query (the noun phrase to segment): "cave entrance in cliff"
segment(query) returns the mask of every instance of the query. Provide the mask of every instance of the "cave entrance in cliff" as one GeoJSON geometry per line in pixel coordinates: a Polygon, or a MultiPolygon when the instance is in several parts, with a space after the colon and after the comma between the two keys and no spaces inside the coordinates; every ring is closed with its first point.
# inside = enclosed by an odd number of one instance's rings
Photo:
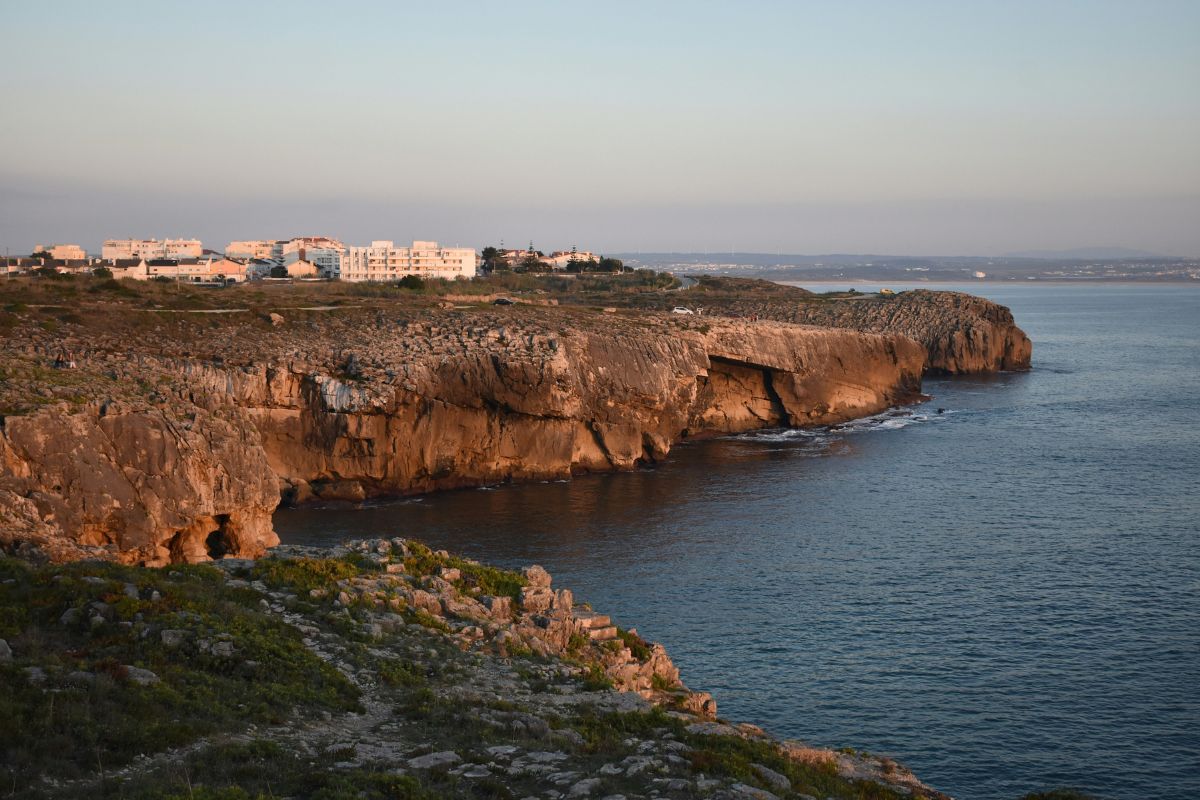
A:
{"type": "Polygon", "coordinates": [[[216,515],[215,520],[218,524],[218,528],[208,534],[205,540],[205,549],[210,558],[216,560],[224,558],[227,554],[235,550],[227,529],[230,515],[216,515]]]}

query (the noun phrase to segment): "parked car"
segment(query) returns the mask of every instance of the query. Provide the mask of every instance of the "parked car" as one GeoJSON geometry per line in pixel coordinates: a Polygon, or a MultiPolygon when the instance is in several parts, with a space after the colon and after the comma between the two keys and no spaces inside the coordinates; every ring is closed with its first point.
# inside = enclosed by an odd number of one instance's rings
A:
{"type": "Polygon", "coordinates": [[[694,311],[689,308],[682,306],[677,306],[672,309],[672,313],[678,314],[682,314],[693,315],[694,311]]]}
{"type": "Polygon", "coordinates": [[[495,305],[512,305],[516,302],[509,298],[501,297],[494,300],[493,303],[495,305]]]}

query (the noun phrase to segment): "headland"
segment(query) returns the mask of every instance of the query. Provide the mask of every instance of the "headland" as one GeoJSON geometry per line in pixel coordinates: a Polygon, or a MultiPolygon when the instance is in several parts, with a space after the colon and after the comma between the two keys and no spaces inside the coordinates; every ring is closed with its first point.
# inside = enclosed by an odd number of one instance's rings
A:
{"type": "Polygon", "coordinates": [[[194,756],[283,764],[301,750],[319,772],[451,794],[488,778],[509,793],[555,786],[565,796],[940,796],[888,760],[777,742],[753,727],[714,722],[715,703],[685,687],[665,651],[552,588],[544,570],[504,573],[406,540],[357,543],[337,553],[278,550],[270,515],[281,501],[354,500],[520,480],[566,477],[659,462],[677,441],[769,427],[830,425],[920,399],[921,374],[1028,368],[1029,341],[1001,306],[955,293],[817,295],[760,281],[695,281],[691,286],[651,272],[561,281],[518,277],[419,287],[351,287],[309,298],[304,287],[205,289],[103,280],[9,282],[1,319],[0,544],[39,568],[8,561],[5,606],[20,610],[6,630],[14,677],[37,706],[50,693],[81,688],[167,714],[163,690],[189,681],[249,683],[281,701],[269,709],[244,703],[217,716],[199,714],[193,728],[110,752],[99,746],[96,768],[45,763],[28,796],[75,796],[120,763],[122,786],[161,785],[162,770],[190,769],[194,756]],[[517,745],[458,734],[494,730],[517,745]],[[268,658],[283,658],[280,674],[257,673],[268,658]],[[282,733],[241,709],[289,724],[282,733]],[[282,644],[247,638],[249,631],[282,636],[282,644]],[[133,752],[163,752],[131,767],[133,752]],[[425,719],[421,741],[406,726],[425,719]]]}

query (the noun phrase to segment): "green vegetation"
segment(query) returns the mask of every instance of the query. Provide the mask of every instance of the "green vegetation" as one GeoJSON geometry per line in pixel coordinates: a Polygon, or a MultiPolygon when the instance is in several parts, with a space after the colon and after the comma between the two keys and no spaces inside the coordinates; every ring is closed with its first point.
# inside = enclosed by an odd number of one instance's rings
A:
{"type": "Polygon", "coordinates": [[[591,691],[601,691],[613,689],[613,681],[605,674],[603,666],[597,663],[589,663],[585,665],[586,670],[583,679],[583,685],[586,690],[591,691]]]}
{"type": "Polygon", "coordinates": [[[634,657],[640,662],[646,662],[651,656],[651,645],[635,633],[623,629],[618,626],[617,631],[618,637],[631,652],[634,657]]]}
{"type": "Polygon", "coordinates": [[[294,628],[256,611],[257,593],[225,586],[215,568],[183,565],[161,572],[111,564],[82,563],[33,569],[11,559],[0,559],[0,638],[7,639],[20,660],[0,665],[0,783],[11,787],[46,773],[63,778],[120,767],[138,754],[154,752],[252,722],[265,725],[280,725],[297,709],[334,712],[358,709],[358,692],[340,673],[307,650],[294,628]],[[147,679],[137,670],[150,670],[157,679],[147,679]]]}
{"type": "MultiPolygon", "coordinates": [[[[752,785],[767,787],[753,768],[753,764],[760,764],[788,777],[797,793],[842,800],[919,800],[920,795],[908,795],[874,782],[848,779],[839,776],[835,762],[828,758],[791,759],[769,740],[749,739],[733,735],[713,735],[687,732],[685,722],[655,707],[648,712],[604,713],[586,709],[568,721],[569,725],[584,737],[586,751],[594,753],[620,753],[630,738],[660,739],[668,736],[691,746],[693,750],[688,755],[694,770],[709,775],[727,776],[752,785]]],[[[1046,800],[1061,800],[1054,796],[1046,800]]]]}
{"type": "MultiPolygon", "coordinates": [[[[110,272],[108,278],[101,281],[90,287],[88,291],[95,293],[105,292],[125,297],[139,297],[139,293],[128,284],[128,282],[123,282],[113,279],[110,272]]],[[[103,277],[98,274],[97,277],[103,277]]]]}
{"type": "Polygon", "coordinates": [[[457,568],[462,576],[454,583],[459,590],[475,594],[474,589],[481,595],[506,596],[518,601],[522,588],[529,583],[520,573],[480,564],[451,555],[439,555],[424,544],[409,540],[408,545],[410,554],[403,560],[406,573],[415,576],[435,575],[442,568],[457,568]]]}
{"type": "Polygon", "coordinates": [[[725,735],[689,735],[683,739],[695,748],[689,755],[694,770],[708,774],[728,776],[751,784],[762,784],[752,765],[760,764],[786,776],[791,782],[793,790],[799,793],[822,797],[843,798],[847,800],[896,800],[907,797],[918,800],[922,795],[907,795],[872,781],[852,780],[839,776],[835,762],[829,759],[801,760],[787,757],[772,741],[725,735]]]}
{"type": "MultiPolygon", "coordinates": [[[[616,259],[604,259],[605,268],[595,272],[569,273],[518,272],[504,271],[468,279],[448,279],[407,276],[391,283],[269,283],[255,282],[224,287],[202,287],[169,279],[144,281],[114,278],[110,271],[102,269],[91,275],[69,275],[46,269],[45,274],[0,278],[0,306],[11,307],[14,302],[29,307],[58,301],[67,296],[82,296],[104,305],[108,315],[122,306],[127,312],[137,308],[171,310],[242,309],[253,307],[284,313],[302,306],[359,305],[368,300],[419,304],[446,295],[465,296],[516,295],[555,298],[564,303],[593,304],[597,299],[613,300],[680,287],[679,281],[670,274],[643,269],[627,270],[616,259]]],[[[113,319],[95,320],[108,328],[113,319]]]]}
{"type": "MultiPolygon", "coordinates": [[[[415,608],[400,608],[405,618],[428,626],[395,626],[365,637],[368,609],[390,606],[386,581],[375,581],[384,560],[356,553],[342,558],[272,558],[245,565],[167,567],[156,571],[96,562],[37,567],[0,558],[0,637],[11,643],[14,659],[0,665],[0,785],[14,797],[181,798],[346,798],[523,797],[533,782],[519,776],[463,779],[440,768],[399,775],[394,768],[415,755],[453,749],[466,761],[487,762],[490,745],[514,744],[526,751],[562,750],[570,753],[571,768],[589,775],[628,756],[645,753],[645,742],[671,740],[684,744],[675,768],[770,788],[754,768],[761,764],[787,776],[798,793],[849,800],[898,800],[902,794],[875,783],[842,779],[828,750],[787,756],[773,741],[688,731],[690,719],[664,710],[621,712],[602,710],[580,695],[578,703],[537,706],[526,692],[561,695],[558,686],[602,690],[612,687],[600,664],[583,664],[582,679],[562,672],[554,661],[532,656],[518,663],[460,649],[460,642],[443,636],[448,622],[415,608]],[[504,678],[505,669],[523,681],[525,692],[473,694],[480,678],[504,678]],[[265,598],[249,581],[261,581],[300,623],[294,628],[263,608],[265,598]],[[391,755],[367,755],[366,742],[396,747],[391,755]],[[371,693],[364,707],[348,675],[371,693]],[[356,602],[333,602],[344,587],[356,602]],[[136,756],[157,753],[163,757],[135,761],[136,756]]],[[[448,566],[464,572],[460,584],[479,591],[520,590],[522,576],[433,552],[412,542],[404,566],[414,575],[431,575],[448,566]]],[[[647,777],[608,775],[596,793],[627,793],[643,791],[647,777]]],[[[649,645],[628,630],[610,644],[648,655],[649,645]]],[[[1082,795],[1049,793],[1028,800],[1084,800],[1082,795]]],[[[582,634],[570,642],[580,651],[589,649],[582,634]]]]}
{"type": "Polygon", "coordinates": [[[669,691],[674,688],[664,677],[656,673],[651,676],[651,688],[652,688],[658,691],[669,691]]]}
{"type": "Polygon", "coordinates": [[[299,559],[263,559],[255,562],[252,571],[252,576],[269,586],[277,588],[287,588],[304,592],[314,590],[333,591],[338,581],[352,578],[360,573],[360,567],[344,559],[323,559],[301,558],[299,559]]]}
{"type": "Polygon", "coordinates": [[[333,769],[334,762],[346,753],[334,752],[313,758],[289,750],[271,741],[259,739],[243,743],[215,744],[188,756],[183,762],[131,780],[110,779],[103,787],[102,796],[132,800],[270,800],[283,797],[301,797],[319,800],[433,800],[442,794],[423,787],[415,777],[395,774],[381,769],[333,769]]]}
{"type": "Polygon", "coordinates": [[[581,712],[569,721],[570,726],[584,737],[586,751],[596,753],[619,752],[626,747],[624,742],[631,737],[660,737],[668,732],[679,740],[685,735],[683,722],[658,708],[643,712],[604,713],[585,706],[581,712]]]}
{"type": "Polygon", "coordinates": [[[415,687],[424,685],[426,681],[424,671],[413,662],[390,659],[382,662],[379,667],[380,678],[388,685],[397,686],[415,687]]]}

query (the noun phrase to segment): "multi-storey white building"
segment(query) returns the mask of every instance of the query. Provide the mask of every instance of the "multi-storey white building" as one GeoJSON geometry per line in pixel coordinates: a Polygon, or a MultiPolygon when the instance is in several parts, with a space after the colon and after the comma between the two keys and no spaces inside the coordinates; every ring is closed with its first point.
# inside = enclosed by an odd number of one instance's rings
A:
{"type": "Polygon", "coordinates": [[[341,241],[325,237],[297,237],[285,243],[282,248],[282,264],[288,266],[299,261],[308,261],[315,265],[321,274],[330,277],[335,277],[340,273],[345,247],[341,241]]]}
{"type": "Polygon", "coordinates": [[[130,239],[126,240],[105,240],[102,249],[102,258],[107,260],[124,259],[171,259],[198,258],[202,256],[202,245],[199,240],[167,239],[161,241],[154,239],[130,239]]]}
{"type": "Polygon", "coordinates": [[[473,277],[476,273],[476,254],[473,248],[449,248],[439,246],[437,242],[414,241],[411,247],[396,247],[393,241],[372,241],[370,247],[350,247],[342,260],[339,276],[343,281],[393,281],[408,275],[443,278],[473,277]]]}
{"type": "Polygon", "coordinates": [[[35,248],[33,252],[47,252],[54,260],[83,260],[87,258],[87,255],[83,248],[74,244],[65,244],[43,245],[39,244],[35,248]]]}

